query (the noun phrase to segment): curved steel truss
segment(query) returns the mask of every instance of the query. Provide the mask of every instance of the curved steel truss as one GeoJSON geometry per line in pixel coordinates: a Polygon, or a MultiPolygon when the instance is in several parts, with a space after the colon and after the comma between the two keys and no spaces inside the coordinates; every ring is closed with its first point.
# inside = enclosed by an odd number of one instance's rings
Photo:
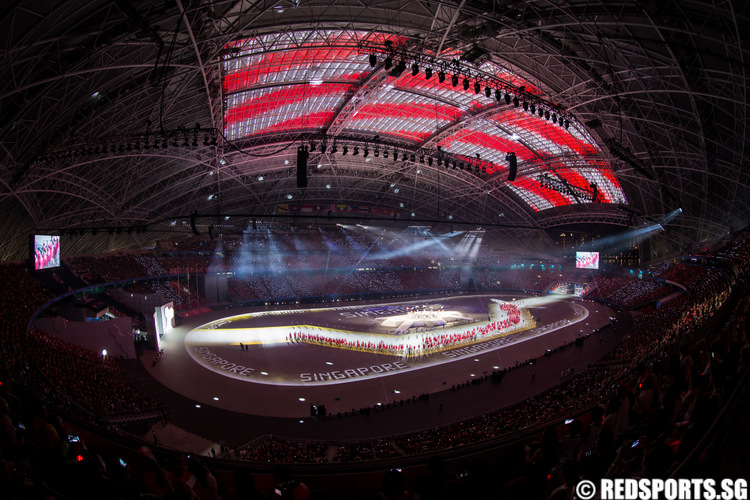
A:
{"type": "Polygon", "coordinates": [[[684,211],[661,235],[663,253],[676,252],[743,227],[750,218],[750,173],[747,147],[748,11],[735,2],[589,2],[390,1],[368,0],[250,2],[242,0],[201,0],[158,3],[143,0],[47,2],[22,0],[0,9],[3,38],[0,72],[0,232],[0,259],[25,258],[28,233],[65,230],[70,252],[93,252],[143,246],[165,235],[191,232],[185,221],[193,212],[217,220],[240,215],[262,217],[327,205],[357,207],[373,219],[483,225],[502,233],[498,245],[524,247],[510,243],[513,227],[539,242],[533,251],[553,248],[544,231],[557,226],[628,225],[629,212],[658,219],[680,208],[684,211]],[[602,197],[588,199],[541,185],[544,173],[584,191],[594,183],[602,197]],[[297,188],[297,146],[309,147],[307,188],[297,188]],[[512,150],[518,158],[515,180],[505,155],[512,150]]]}

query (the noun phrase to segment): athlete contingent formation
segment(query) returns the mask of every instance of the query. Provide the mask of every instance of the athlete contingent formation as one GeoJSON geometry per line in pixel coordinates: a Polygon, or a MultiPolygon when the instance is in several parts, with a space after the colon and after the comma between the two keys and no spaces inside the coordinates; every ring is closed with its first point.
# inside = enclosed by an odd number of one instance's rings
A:
{"type": "Polygon", "coordinates": [[[292,331],[287,337],[287,342],[294,343],[302,343],[381,354],[409,357],[416,357],[428,355],[477,341],[491,338],[506,333],[524,322],[520,310],[514,304],[504,303],[497,306],[507,315],[503,319],[462,331],[432,335],[428,334],[412,335],[407,338],[399,337],[400,342],[365,340],[354,338],[349,334],[333,332],[324,333],[310,332],[299,330],[292,331]]]}

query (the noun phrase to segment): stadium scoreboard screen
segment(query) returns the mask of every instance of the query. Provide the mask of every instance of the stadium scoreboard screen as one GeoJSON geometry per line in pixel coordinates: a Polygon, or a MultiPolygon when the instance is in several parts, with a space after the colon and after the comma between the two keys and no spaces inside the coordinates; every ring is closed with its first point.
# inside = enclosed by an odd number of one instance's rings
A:
{"type": "Polygon", "coordinates": [[[576,252],[576,268],[581,269],[599,269],[599,252],[582,252],[578,251],[580,252],[576,252]]]}
{"type": "Polygon", "coordinates": [[[34,270],[42,270],[60,267],[60,236],[54,235],[32,235],[31,240],[31,253],[32,265],[34,270]]]}

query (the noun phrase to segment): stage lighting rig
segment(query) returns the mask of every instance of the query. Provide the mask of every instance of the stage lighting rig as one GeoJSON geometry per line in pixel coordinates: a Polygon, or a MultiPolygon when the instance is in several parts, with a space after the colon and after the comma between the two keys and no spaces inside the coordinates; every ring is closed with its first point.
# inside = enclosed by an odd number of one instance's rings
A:
{"type": "Polygon", "coordinates": [[[530,111],[533,115],[536,109],[544,108],[550,115],[541,114],[540,118],[549,120],[556,115],[554,123],[566,128],[569,127],[572,116],[557,104],[548,101],[542,97],[528,91],[525,86],[517,86],[479,69],[487,56],[486,50],[476,45],[469,49],[457,59],[443,60],[427,54],[414,51],[409,42],[395,42],[391,39],[380,42],[362,42],[358,44],[360,52],[370,61],[370,65],[375,68],[379,57],[384,59],[384,69],[393,77],[399,77],[407,68],[411,68],[412,76],[417,77],[421,66],[428,81],[436,71],[439,83],[444,83],[446,78],[450,76],[450,83],[456,88],[461,82],[464,92],[472,89],[479,95],[483,86],[485,95],[489,98],[493,95],[500,105],[504,96],[506,106],[513,104],[517,108],[524,102],[524,111],[530,111]]]}
{"type": "Polygon", "coordinates": [[[583,200],[595,203],[600,202],[600,197],[597,184],[593,182],[587,187],[582,187],[571,184],[566,180],[555,175],[551,175],[547,172],[536,177],[542,187],[556,191],[566,196],[571,196],[579,202],[583,200]]]}

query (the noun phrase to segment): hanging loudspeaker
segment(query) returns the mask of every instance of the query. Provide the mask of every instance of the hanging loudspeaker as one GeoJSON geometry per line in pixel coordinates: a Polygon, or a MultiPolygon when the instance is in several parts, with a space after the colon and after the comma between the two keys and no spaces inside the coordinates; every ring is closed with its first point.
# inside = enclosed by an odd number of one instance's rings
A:
{"type": "Polygon", "coordinates": [[[299,146],[297,154],[297,188],[307,188],[307,165],[309,153],[307,147],[308,146],[299,146]]]}
{"type": "Polygon", "coordinates": [[[509,163],[509,168],[508,181],[511,182],[515,181],[517,173],[517,160],[516,156],[514,152],[509,152],[506,158],[509,163]]]}

